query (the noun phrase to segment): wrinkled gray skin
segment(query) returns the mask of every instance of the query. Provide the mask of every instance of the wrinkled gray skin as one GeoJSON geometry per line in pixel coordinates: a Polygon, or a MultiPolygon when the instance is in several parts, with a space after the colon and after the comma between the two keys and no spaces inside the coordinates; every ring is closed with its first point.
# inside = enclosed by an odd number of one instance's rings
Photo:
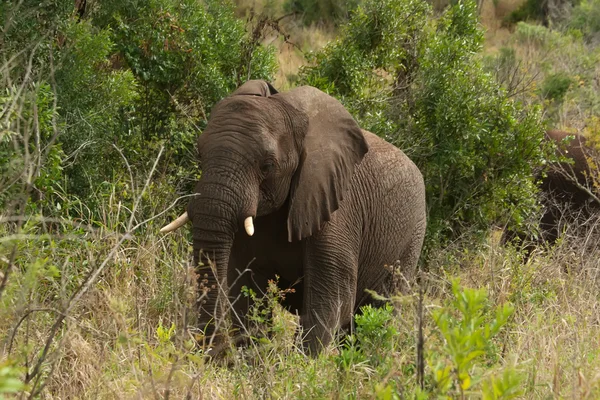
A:
{"type": "MultiPolygon", "coordinates": [[[[425,188],[420,170],[401,151],[369,132],[362,130],[338,101],[315,88],[304,86],[279,95],[266,81],[249,81],[213,108],[208,125],[198,141],[198,150],[203,173],[187,210],[193,225],[195,261],[209,259],[215,264],[216,278],[207,266],[198,267],[201,294],[200,327],[211,333],[215,328],[210,320],[220,320],[227,308],[223,291],[218,291],[217,278],[232,302],[245,284],[259,293],[264,292],[268,280],[280,276],[279,287],[286,288],[293,285],[296,292],[287,295],[283,306],[299,314],[308,350],[313,355],[330,342],[336,329],[348,327],[358,307],[372,301],[364,289],[371,289],[385,295],[392,290],[391,272],[383,265],[398,262],[407,280],[414,278],[426,227],[425,188]],[[244,231],[243,222],[248,216],[254,217],[255,234],[251,237],[244,231]],[[239,276],[248,267],[251,271],[239,276]]],[[[248,301],[239,299],[233,307],[239,317],[246,314],[248,301]]]]}

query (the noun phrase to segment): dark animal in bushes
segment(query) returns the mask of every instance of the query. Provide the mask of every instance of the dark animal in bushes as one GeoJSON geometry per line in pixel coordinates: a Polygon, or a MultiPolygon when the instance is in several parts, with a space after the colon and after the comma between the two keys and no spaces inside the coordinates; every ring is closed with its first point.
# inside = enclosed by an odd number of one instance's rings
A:
{"type": "Polygon", "coordinates": [[[560,160],[550,162],[541,177],[540,192],[540,202],[542,206],[542,216],[539,227],[539,237],[535,237],[529,233],[519,233],[509,230],[505,231],[503,241],[516,241],[526,245],[528,252],[532,251],[536,244],[554,244],[566,223],[583,224],[591,217],[600,212],[600,202],[593,182],[598,173],[589,163],[590,157],[594,157],[594,150],[587,145],[584,136],[557,130],[550,130],[546,132],[545,139],[553,143],[556,147],[556,155],[560,160]]]}
{"type": "Polygon", "coordinates": [[[558,237],[561,231],[562,222],[583,222],[600,211],[600,204],[594,184],[594,177],[599,172],[590,166],[589,160],[594,157],[594,151],[586,143],[585,136],[578,134],[572,134],[558,130],[549,130],[546,134],[546,139],[554,141],[557,147],[556,153],[559,157],[568,160],[550,163],[545,176],[541,181],[542,203],[544,209],[542,218],[540,222],[540,231],[543,240],[549,243],[554,243],[558,237]]]}
{"type": "MultiPolygon", "coordinates": [[[[371,133],[363,130],[337,100],[315,88],[304,86],[281,94],[265,81],[249,81],[213,108],[208,124],[198,141],[199,156],[203,172],[185,214],[161,230],[170,231],[191,220],[193,228],[193,246],[200,286],[200,326],[209,333],[215,332],[215,321],[220,321],[244,286],[263,293],[268,281],[278,275],[280,288],[294,285],[295,293],[288,293],[283,304],[299,314],[307,348],[313,355],[329,343],[336,329],[347,329],[359,307],[373,301],[366,289],[388,295],[393,288],[391,271],[383,265],[396,263],[408,281],[414,277],[426,227],[425,189],[421,172],[403,152],[371,133]]],[[[237,301],[232,305],[238,326],[246,324],[247,301],[237,301]]]]}

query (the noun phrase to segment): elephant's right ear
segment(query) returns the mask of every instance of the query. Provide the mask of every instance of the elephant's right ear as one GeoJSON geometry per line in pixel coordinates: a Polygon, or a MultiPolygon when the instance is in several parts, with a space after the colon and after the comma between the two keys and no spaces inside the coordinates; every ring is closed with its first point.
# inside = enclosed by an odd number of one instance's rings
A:
{"type": "Polygon", "coordinates": [[[249,80],[242,85],[231,94],[232,96],[241,95],[248,95],[253,96],[268,97],[272,95],[279,93],[271,84],[263,80],[249,80]]]}

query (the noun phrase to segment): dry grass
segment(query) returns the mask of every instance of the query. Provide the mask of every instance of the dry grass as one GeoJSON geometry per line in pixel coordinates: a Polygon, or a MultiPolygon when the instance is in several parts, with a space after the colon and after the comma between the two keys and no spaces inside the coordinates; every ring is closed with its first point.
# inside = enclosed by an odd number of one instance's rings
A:
{"type": "Polygon", "coordinates": [[[551,124],[549,128],[581,133],[590,137],[598,133],[598,114],[600,107],[597,93],[600,93],[600,82],[597,78],[600,74],[600,53],[597,48],[592,47],[558,30],[549,30],[543,27],[534,25],[523,25],[515,28],[515,33],[510,33],[505,29],[487,32],[485,53],[496,57],[503,48],[514,52],[514,61],[510,69],[509,75],[522,84],[514,88],[516,94],[514,98],[527,104],[542,104],[545,120],[551,124]],[[554,76],[565,76],[570,80],[570,85],[564,96],[558,100],[544,97],[544,91],[548,84],[548,79],[554,76]]]}
{"type": "MultiPolygon", "coordinates": [[[[84,246],[70,247],[67,254],[59,249],[67,243],[45,249],[50,262],[61,267],[63,276],[76,279],[82,268],[65,262],[94,255],[88,266],[94,268],[111,248],[119,248],[99,281],[79,302],[64,323],[43,369],[48,379],[42,393],[47,398],[243,398],[269,397],[284,398],[315,397],[328,398],[338,393],[355,393],[362,397],[375,396],[374,382],[383,379],[369,364],[356,364],[349,375],[341,375],[336,359],[340,349],[332,345],[316,360],[304,355],[294,334],[296,324],[289,314],[281,311],[276,318],[280,331],[265,343],[235,350],[226,363],[213,363],[203,358],[187,326],[193,326],[193,296],[185,238],[179,234],[160,237],[151,232],[119,245],[119,236],[108,230],[85,238],[92,252],[81,250],[84,246]]],[[[430,264],[425,304],[427,311],[447,304],[451,296],[449,280],[459,276],[464,286],[487,289],[493,306],[509,301],[515,305],[514,315],[499,341],[498,365],[514,365],[525,378],[523,398],[539,399],[551,397],[593,399],[600,395],[600,249],[597,240],[585,240],[567,235],[552,252],[539,250],[525,263],[513,249],[502,247],[494,240],[479,250],[459,251],[459,247],[438,251],[430,264]]],[[[61,289],[48,278],[25,284],[33,264],[22,263],[12,278],[2,304],[0,334],[0,359],[24,363],[23,355],[34,361],[40,344],[47,338],[49,326],[55,318],[51,313],[33,313],[17,333],[12,351],[8,351],[8,339],[18,318],[32,308],[60,308],[61,300],[55,296],[61,289]],[[29,300],[23,307],[22,298],[29,300]]],[[[395,324],[399,340],[390,355],[396,368],[394,376],[409,385],[415,385],[415,376],[403,369],[414,363],[415,309],[410,298],[397,306],[401,311],[395,324]]],[[[434,351],[428,342],[435,334],[435,326],[427,312],[425,318],[426,351],[434,351]]],[[[41,242],[31,241],[29,247],[41,242]]]]}
{"type": "MultiPolygon", "coordinates": [[[[441,264],[437,273],[433,273],[436,282],[443,282],[450,277],[458,276],[467,287],[486,288],[494,305],[509,301],[515,305],[515,311],[506,333],[502,340],[502,357],[506,362],[515,363],[526,377],[524,398],[567,398],[592,399],[600,396],[600,248],[597,231],[591,238],[566,234],[555,248],[549,251],[536,250],[530,259],[524,262],[511,249],[492,242],[480,252],[458,259],[453,269],[441,264]],[[589,246],[583,249],[583,243],[589,246]]],[[[447,285],[438,284],[434,284],[434,301],[444,301],[447,285]]],[[[442,252],[440,259],[445,259],[442,252]]]]}
{"type": "Polygon", "coordinates": [[[277,53],[277,60],[279,68],[273,82],[279,90],[287,90],[295,86],[298,72],[301,66],[307,64],[306,53],[313,51],[318,51],[335,38],[337,33],[334,25],[322,24],[314,24],[306,27],[297,17],[286,12],[283,0],[270,1],[266,0],[236,0],[236,11],[239,16],[247,19],[253,16],[267,16],[278,22],[282,32],[289,36],[285,41],[281,34],[274,32],[263,40],[263,44],[275,46],[277,53]]]}
{"type": "Polygon", "coordinates": [[[503,37],[505,32],[509,31],[507,29],[502,27],[502,22],[504,18],[517,9],[526,1],[524,0],[484,0],[481,2],[480,15],[480,20],[487,32],[486,41],[491,40],[501,31],[500,33],[503,37]]]}
{"type": "Polygon", "coordinates": [[[279,69],[275,77],[274,85],[281,90],[287,90],[295,86],[296,78],[300,68],[307,63],[306,57],[306,53],[313,51],[318,51],[334,39],[336,33],[334,28],[325,26],[314,26],[308,27],[297,25],[292,23],[286,27],[286,31],[290,32],[290,36],[289,43],[279,40],[277,45],[278,51],[278,61],[279,69]]]}

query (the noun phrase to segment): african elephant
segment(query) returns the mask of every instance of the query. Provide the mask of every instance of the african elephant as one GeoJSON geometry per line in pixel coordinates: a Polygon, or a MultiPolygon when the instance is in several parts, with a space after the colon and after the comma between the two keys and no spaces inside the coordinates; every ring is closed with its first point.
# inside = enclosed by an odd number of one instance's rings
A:
{"type": "Polygon", "coordinates": [[[589,217],[592,213],[600,211],[600,205],[597,192],[594,192],[594,172],[587,160],[592,156],[593,150],[586,143],[584,135],[570,133],[558,130],[548,130],[545,138],[554,142],[557,146],[556,153],[558,157],[570,159],[570,162],[558,162],[550,163],[540,186],[542,198],[541,202],[544,209],[542,218],[540,222],[540,232],[544,241],[551,244],[555,242],[560,233],[561,220],[577,220],[581,222],[589,217]]]}
{"type": "Polygon", "coordinates": [[[415,275],[426,227],[425,187],[420,171],[402,151],[369,132],[362,130],[340,102],[315,88],[306,85],[281,94],[265,81],[252,80],[245,83],[229,96],[213,107],[207,126],[197,142],[202,174],[186,213],[160,231],[168,232],[191,220],[193,228],[193,246],[200,287],[200,326],[211,334],[216,328],[212,321],[220,321],[231,305],[235,313],[234,323],[244,326],[243,318],[248,308],[248,301],[235,301],[244,285],[261,294],[269,280],[278,275],[280,287],[295,285],[295,292],[286,296],[283,306],[298,313],[305,335],[305,345],[310,354],[315,354],[331,341],[334,330],[348,328],[358,307],[373,301],[366,289],[386,295],[393,289],[392,274],[385,266],[395,264],[408,280],[415,275]]]}

